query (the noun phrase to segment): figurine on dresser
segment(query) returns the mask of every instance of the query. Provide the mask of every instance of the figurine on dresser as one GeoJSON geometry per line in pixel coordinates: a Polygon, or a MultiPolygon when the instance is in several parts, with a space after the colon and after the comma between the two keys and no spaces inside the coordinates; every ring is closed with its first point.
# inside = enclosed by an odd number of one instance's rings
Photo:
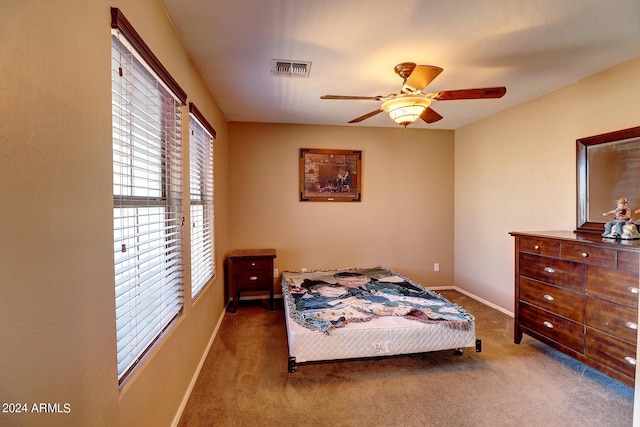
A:
{"type": "MultiPolygon", "coordinates": [[[[640,239],[640,233],[639,229],[640,223],[640,219],[635,221],[631,216],[631,210],[628,206],[628,200],[625,198],[621,198],[617,200],[617,208],[608,212],[603,213],[603,216],[614,215],[614,219],[605,223],[605,230],[602,236],[608,238],[627,240],[640,239]]],[[[640,215],[640,209],[633,212],[636,215],[640,215]]]]}
{"type": "MultiPolygon", "coordinates": [[[[621,239],[625,240],[640,239],[640,231],[637,229],[640,224],[640,220],[633,221],[633,218],[626,223],[622,226],[622,230],[621,239]]],[[[635,213],[633,214],[640,215],[640,209],[639,209],[633,212],[635,213]]]]}
{"type": "Polygon", "coordinates": [[[628,206],[628,202],[626,198],[619,198],[617,201],[617,207],[610,211],[603,213],[603,216],[607,216],[614,215],[614,218],[605,224],[605,230],[602,236],[609,238],[617,238],[622,236],[623,232],[623,225],[627,224],[631,219],[631,210],[628,206]]]}

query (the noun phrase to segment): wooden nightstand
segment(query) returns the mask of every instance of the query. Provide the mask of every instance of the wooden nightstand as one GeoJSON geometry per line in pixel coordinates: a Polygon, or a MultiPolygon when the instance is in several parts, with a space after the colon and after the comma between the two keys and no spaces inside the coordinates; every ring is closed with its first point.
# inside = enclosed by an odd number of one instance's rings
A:
{"type": "Polygon", "coordinates": [[[229,294],[232,299],[230,311],[236,313],[240,293],[246,291],[269,291],[270,298],[269,303],[270,309],[274,310],[274,282],[273,278],[274,264],[276,253],[276,249],[251,249],[247,250],[236,250],[231,253],[228,258],[229,290],[229,294]]]}

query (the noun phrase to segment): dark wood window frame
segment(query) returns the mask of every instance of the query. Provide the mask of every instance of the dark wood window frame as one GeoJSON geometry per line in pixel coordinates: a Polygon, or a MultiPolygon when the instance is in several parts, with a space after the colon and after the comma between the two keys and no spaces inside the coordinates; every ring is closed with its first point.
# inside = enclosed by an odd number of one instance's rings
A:
{"type": "Polygon", "coordinates": [[[111,28],[119,30],[127,39],[136,50],[169,89],[173,92],[183,105],[186,105],[187,95],[185,91],[180,86],[151,50],[131,24],[118,8],[111,8],[111,28]]]}

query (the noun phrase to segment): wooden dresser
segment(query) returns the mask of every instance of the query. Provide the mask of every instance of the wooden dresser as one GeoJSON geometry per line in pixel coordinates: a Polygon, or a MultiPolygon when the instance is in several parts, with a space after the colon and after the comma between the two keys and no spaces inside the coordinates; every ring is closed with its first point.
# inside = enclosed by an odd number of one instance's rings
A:
{"type": "Polygon", "coordinates": [[[519,345],[525,333],[630,386],[634,386],[638,319],[638,299],[640,291],[639,273],[640,267],[640,240],[625,241],[605,239],[595,234],[578,234],[568,231],[551,231],[547,232],[510,232],[515,238],[515,311],[514,342],[519,345]]]}
{"type": "Polygon", "coordinates": [[[269,301],[270,309],[273,310],[274,306],[274,260],[276,257],[276,253],[275,249],[248,249],[244,250],[236,250],[231,253],[228,258],[229,294],[232,300],[230,311],[235,313],[237,309],[240,293],[246,291],[269,291],[269,301]]]}

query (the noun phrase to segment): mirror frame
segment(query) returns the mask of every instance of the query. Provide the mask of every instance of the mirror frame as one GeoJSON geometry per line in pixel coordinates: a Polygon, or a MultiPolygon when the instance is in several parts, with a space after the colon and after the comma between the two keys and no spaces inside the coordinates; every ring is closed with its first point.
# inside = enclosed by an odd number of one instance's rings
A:
{"type": "Polygon", "coordinates": [[[631,128],[579,139],[576,140],[576,146],[577,160],[576,164],[577,174],[577,227],[576,232],[597,233],[602,233],[605,222],[598,222],[588,221],[587,206],[588,208],[588,176],[589,172],[588,157],[588,147],[596,145],[640,137],[640,126],[631,128]]]}

